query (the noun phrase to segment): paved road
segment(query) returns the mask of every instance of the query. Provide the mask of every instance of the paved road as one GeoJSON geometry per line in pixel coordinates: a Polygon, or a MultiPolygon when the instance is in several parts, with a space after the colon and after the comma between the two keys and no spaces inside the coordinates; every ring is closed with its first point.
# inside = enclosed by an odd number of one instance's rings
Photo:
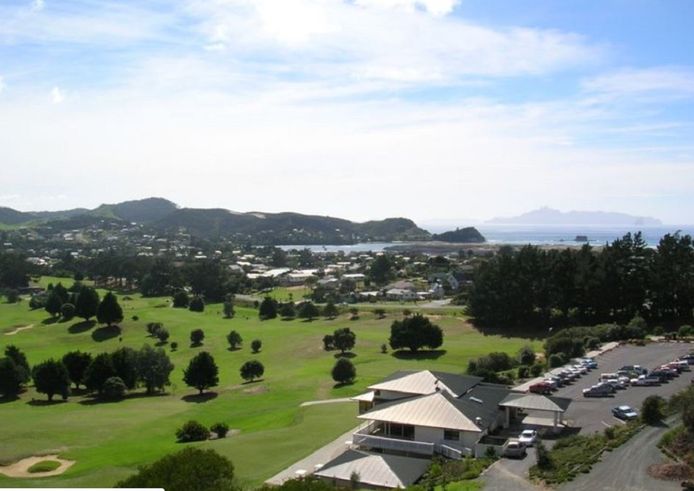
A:
{"type": "Polygon", "coordinates": [[[484,484],[483,490],[487,491],[536,491],[542,489],[527,480],[528,470],[536,461],[536,456],[534,448],[529,448],[527,456],[523,459],[500,459],[489,468],[480,479],[484,484]]]}
{"type": "Polygon", "coordinates": [[[670,343],[657,343],[642,347],[627,345],[619,347],[602,355],[597,359],[599,366],[570,385],[560,388],[554,395],[574,399],[564,416],[571,427],[581,427],[580,433],[591,433],[622,422],[612,416],[611,409],[617,405],[626,404],[640,410],[642,401],[649,395],[656,394],[666,398],[690,385],[694,375],[694,371],[686,371],[667,383],[654,387],[631,387],[619,391],[611,397],[589,398],[582,397],[582,389],[597,383],[600,373],[616,372],[621,366],[637,364],[652,369],[691,351],[694,347],[690,344],[670,343]]]}
{"type": "Polygon", "coordinates": [[[309,401],[304,402],[300,404],[300,407],[304,407],[317,405],[328,404],[348,402],[351,402],[351,398],[337,398],[333,399],[329,399],[309,401]]]}
{"type": "Polygon", "coordinates": [[[668,427],[647,427],[628,442],[614,451],[604,453],[601,460],[591,470],[590,474],[580,474],[576,480],[561,487],[560,491],[650,491],[654,490],[673,491],[681,489],[678,482],[672,482],[657,480],[649,476],[646,471],[649,466],[667,460],[655,445],[668,427]]]}

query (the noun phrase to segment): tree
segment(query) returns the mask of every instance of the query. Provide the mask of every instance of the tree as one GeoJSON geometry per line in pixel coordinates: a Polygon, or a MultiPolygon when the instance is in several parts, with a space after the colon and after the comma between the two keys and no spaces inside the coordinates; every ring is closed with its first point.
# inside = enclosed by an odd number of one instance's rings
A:
{"type": "Polygon", "coordinates": [[[313,303],[309,301],[305,301],[300,304],[298,308],[298,317],[304,319],[311,321],[320,315],[319,309],[313,303]]]}
{"type": "Polygon", "coordinates": [[[109,328],[115,323],[120,323],[123,319],[123,312],[121,307],[118,302],[117,297],[112,292],[108,292],[99,305],[97,311],[97,319],[99,323],[106,324],[109,328]]]}
{"type": "Polygon", "coordinates": [[[371,281],[378,285],[382,285],[388,282],[392,277],[393,264],[387,254],[380,254],[374,259],[368,272],[369,277],[371,281]]]}
{"type": "Polygon", "coordinates": [[[225,438],[229,430],[230,429],[228,424],[221,422],[211,425],[210,430],[216,434],[218,439],[219,438],[225,438]]]}
{"type": "Polygon", "coordinates": [[[241,366],[240,370],[240,374],[243,379],[247,381],[252,381],[257,378],[261,378],[264,373],[264,367],[262,363],[256,360],[251,360],[246,362],[241,366]]]}
{"type": "Polygon", "coordinates": [[[162,348],[155,349],[148,345],[144,345],[137,353],[137,369],[139,378],[146,388],[147,394],[151,394],[158,390],[163,390],[165,386],[170,385],[169,377],[174,368],[174,366],[162,348]]]}
{"type": "Polygon", "coordinates": [[[127,390],[127,387],[124,381],[118,376],[110,377],[104,382],[102,389],[102,395],[104,399],[114,401],[119,400],[124,398],[127,390]]]}
{"type": "Polygon", "coordinates": [[[160,343],[166,343],[170,336],[170,335],[169,331],[165,328],[163,327],[156,331],[156,337],[159,339],[160,343]]]}
{"type": "Polygon", "coordinates": [[[24,383],[24,370],[20,367],[10,358],[0,358],[0,394],[7,398],[13,397],[20,393],[22,386],[24,383]]]}
{"type": "Polygon", "coordinates": [[[233,304],[231,300],[226,300],[223,305],[223,309],[224,317],[229,319],[234,317],[235,313],[234,305],[233,304]]]}
{"type": "Polygon", "coordinates": [[[29,277],[29,264],[22,255],[14,253],[0,253],[0,288],[18,288],[27,286],[29,277]]]}
{"type": "Polygon", "coordinates": [[[48,296],[46,300],[45,309],[49,314],[55,318],[60,314],[63,302],[59,294],[54,289],[48,296]]]}
{"type": "Polygon", "coordinates": [[[30,380],[31,374],[31,370],[26,355],[18,348],[14,345],[8,345],[5,350],[4,353],[6,357],[12,360],[19,369],[20,373],[21,379],[22,384],[26,383],[30,380]]]}
{"type": "Polygon", "coordinates": [[[190,361],[188,366],[184,372],[184,381],[188,386],[198,388],[200,395],[205,390],[218,385],[219,380],[218,375],[218,368],[213,357],[207,352],[203,351],[198,354],[190,361]]]}
{"type": "Polygon", "coordinates": [[[185,442],[204,441],[208,439],[210,435],[209,429],[202,424],[194,420],[189,420],[180,428],[176,432],[176,437],[179,442],[185,442]]]}
{"type": "Polygon", "coordinates": [[[201,329],[195,329],[191,331],[190,336],[191,345],[194,346],[198,346],[202,345],[202,343],[205,337],[204,331],[201,329]]]}
{"type": "Polygon", "coordinates": [[[159,330],[163,328],[163,324],[159,322],[148,322],[146,326],[147,331],[152,337],[156,337],[159,330]]]}
{"type": "Polygon", "coordinates": [[[55,394],[60,394],[66,399],[69,393],[69,388],[70,380],[68,372],[64,365],[59,361],[52,359],[46,361],[35,366],[32,371],[32,376],[37,392],[46,394],[50,402],[55,394]]]}
{"type": "Polygon", "coordinates": [[[296,310],[293,302],[288,302],[282,304],[279,309],[279,314],[282,318],[287,319],[293,319],[296,315],[296,310]]]}
{"type": "Polygon", "coordinates": [[[277,304],[275,300],[270,297],[265,297],[261,303],[259,307],[259,316],[261,320],[273,319],[277,317],[277,304]]]}
{"type": "Polygon", "coordinates": [[[330,351],[334,349],[335,349],[334,340],[334,336],[332,335],[325,335],[323,338],[323,346],[325,351],[330,351]]]}
{"type": "Polygon", "coordinates": [[[234,467],[230,461],[213,450],[204,450],[194,447],[188,447],[176,453],[165,456],[152,464],[141,467],[137,474],[119,482],[117,486],[121,488],[163,488],[169,491],[237,491],[238,487],[234,481],[234,467]]]}
{"type": "Polygon", "coordinates": [[[339,312],[336,306],[332,301],[328,301],[325,306],[323,310],[323,316],[324,316],[330,319],[333,319],[338,316],[339,312]]]}
{"type": "Polygon", "coordinates": [[[66,303],[61,306],[61,315],[64,320],[71,320],[75,315],[76,310],[74,305],[71,303],[66,303]]]}
{"type": "Polygon", "coordinates": [[[99,303],[99,297],[98,292],[94,288],[86,286],[82,286],[78,294],[75,306],[76,310],[76,315],[88,321],[97,314],[99,303]]]}
{"type": "Polygon", "coordinates": [[[97,391],[101,396],[103,388],[103,385],[108,378],[116,376],[116,372],[113,365],[111,357],[108,353],[102,353],[95,357],[85,372],[83,382],[89,391],[97,391]]]}
{"type": "Polygon", "coordinates": [[[226,337],[229,345],[232,350],[238,349],[236,348],[241,345],[243,341],[241,336],[236,330],[232,330],[226,337]]]}
{"type": "Polygon", "coordinates": [[[188,308],[190,301],[188,294],[183,290],[178,290],[173,296],[173,308],[188,308]]]}
{"type": "Polygon", "coordinates": [[[395,350],[404,348],[408,348],[411,352],[415,352],[424,347],[431,349],[435,349],[441,346],[443,339],[443,334],[441,328],[434,324],[426,317],[416,313],[415,315],[399,320],[394,321],[391,326],[391,335],[389,341],[391,348],[395,350]]]}
{"type": "Polygon", "coordinates": [[[536,356],[534,350],[529,346],[525,346],[519,350],[518,354],[518,358],[519,362],[523,365],[532,365],[535,361],[536,356]]]}
{"type": "Polygon", "coordinates": [[[251,343],[251,348],[253,353],[258,353],[261,349],[262,345],[262,341],[258,339],[254,339],[251,343]]]}
{"type": "Polygon", "coordinates": [[[85,374],[87,369],[92,361],[92,357],[90,353],[78,351],[67,352],[63,357],[62,362],[68,372],[70,380],[75,386],[76,390],[84,382],[85,374]]]}
{"type": "Polygon", "coordinates": [[[191,301],[189,306],[189,310],[195,312],[203,312],[205,307],[205,304],[201,296],[195,296],[191,301]]]}
{"type": "Polygon", "coordinates": [[[349,359],[345,358],[339,358],[336,362],[333,368],[331,373],[333,380],[340,384],[352,383],[356,375],[356,370],[353,364],[349,359]]]}
{"type": "Polygon", "coordinates": [[[665,402],[662,397],[655,395],[649,396],[643,401],[641,411],[641,418],[643,422],[649,425],[657,425],[664,417],[664,413],[663,411],[665,402]]]}
{"type": "Polygon", "coordinates": [[[355,345],[356,337],[355,333],[350,330],[350,328],[342,328],[334,331],[333,336],[333,344],[335,348],[340,350],[343,355],[346,351],[350,351],[355,345]]]}
{"type": "Polygon", "coordinates": [[[129,390],[136,388],[138,380],[138,359],[137,352],[133,349],[129,347],[122,347],[112,353],[111,357],[116,376],[119,376],[129,390]]]}
{"type": "Polygon", "coordinates": [[[554,464],[552,460],[549,452],[542,441],[538,440],[536,443],[536,452],[537,464],[538,468],[544,470],[551,469],[554,464]]]}
{"type": "Polygon", "coordinates": [[[52,292],[56,293],[60,299],[61,303],[61,305],[69,301],[69,291],[63,286],[61,282],[60,282],[53,288],[52,292]]]}
{"type": "Polygon", "coordinates": [[[381,308],[374,309],[374,314],[380,319],[381,319],[385,318],[386,314],[386,313],[385,309],[381,308]]]}
{"type": "Polygon", "coordinates": [[[21,299],[19,291],[15,289],[11,288],[4,291],[5,296],[7,301],[7,303],[11,304],[18,303],[21,299]]]}

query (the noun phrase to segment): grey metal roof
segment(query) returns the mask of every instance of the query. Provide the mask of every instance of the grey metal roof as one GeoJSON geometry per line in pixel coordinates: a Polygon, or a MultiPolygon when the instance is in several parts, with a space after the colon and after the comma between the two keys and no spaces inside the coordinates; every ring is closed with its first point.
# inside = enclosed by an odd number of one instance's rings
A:
{"type": "Polygon", "coordinates": [[[433,394],[411,397],[385,404],[378,405],[373,409],[357,417],[360,419],[438,428],[451,429],[463,431],[479,432],[482,430],[474,423],[474,416],[467,415],[459,400],[444,392],[435,392],[433,394]]]}
{"type": "Polygon", "coordinates": [[[481,382],[483,378],[435,371],[421,370],[423,371],[403,371],[395,372],[379,383],[369,386],[370,390],[385,390],[413,394],[430,394],[437,391],[437,387],[440,389],[448,389],[456,398],[481,382]]]}
{"type": "Polygon", "coordinates": [[[469,391],[454,401],[455,406],[469,418],[476,422],[477,425],[483,428],[488,428],[496,420],[499,410],[499,403],[507,397],[511,391],[507,388],[503,386],[481,384],[474,387],[469,391]],[[480,422],[475,418],[481,418],[480,422]]]}
{"type": "Polygon", "coordinates": [[[424,474],[429,466],[431,460],[405,457],[383,454],[374,454],[367,452],[355,450],[349,450],[326,464],[313,475],[323,478],[349,481],[354,473],[358,474],[360,483],[375,486],[394,488],[404,488],[413,484],[424,474]]]}
{"type": "Polygon", "coordinates": [[[522,408],[522,409],[559,412],[564,413],[572,401],[571,399],[555,397],[550,397],[537,394],[531,394],[511,392],[505,399],[500,402],[499,406],[522,408]]]}

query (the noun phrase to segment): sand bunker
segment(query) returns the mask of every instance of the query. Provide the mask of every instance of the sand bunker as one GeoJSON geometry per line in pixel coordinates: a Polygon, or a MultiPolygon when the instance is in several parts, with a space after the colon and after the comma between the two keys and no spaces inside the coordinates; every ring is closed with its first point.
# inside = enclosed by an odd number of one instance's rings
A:
{"type": "Polygon", "coordinates": [[[17,327],[14,329],[5,333],[5,335],[14,335],[21,331],[30,329],[34,327],[34,326],[35,325],[31,324],[29,325],[17,327]]]}
{"type": "Polygon", "coordinates": [[[54,476],[62,474],[76,462],[59,458],[57,455],[45,455],[43,456],[35,456],[26,458],[12,464],[5,466],[0,466],[0,474],[13,478],[36,478],[54,476]],[[30,473],[29,470],[33,465],[47,460],[60,462],[60,467],[48,472],[30,473]]]}

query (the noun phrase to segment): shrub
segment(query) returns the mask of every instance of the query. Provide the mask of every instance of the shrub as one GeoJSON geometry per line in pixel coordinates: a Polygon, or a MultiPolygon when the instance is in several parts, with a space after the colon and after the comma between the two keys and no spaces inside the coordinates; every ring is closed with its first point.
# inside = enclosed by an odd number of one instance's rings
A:
{"type": "Polygon", "coordinates": [[[339,358],[333,368],[331,373],[333,380],[340,384],[344,384],[352,382],[356,376],[356,370],[354,366],[350,360],[346,358],[339,358]]]}
{"type": "Polygon", "coordinates": [[[178,442],[185,442],[204,441],[208,439],[210,435],[208,429],[202,424],[194,420],[190,420],[175,432],[178,442]]]}
{"type": "Polygon", "coordinates": [[[616,431],[614,427],[606,427],[604,431],[605,436],[608,440],[612,440],[614,439],[616,435],[616,431]]]}
{"type": "Polygon", "coordinates": [[[216,434],[218,438],[225,438],[229,430],[229,428],[228,424],[221,422],[220,423],[216,423],[211,426],[210,430],[216,434]]]}
{"type": "Polygon", "coordinates": [[[200,346],[202,343],[205,337],[204,331],[201,329],[194,329],[190,334],[190,340],[192,345],[195,346],[200,346]]]}
{"type": "Polygon", "coordinates": [[[543,372],[545,367],[541,364],[537,363],[530,367],[530,375],[533,377],[539,377],[543,372]]]}
{"type": "Polygon", "coordinates": [[[162,344],[163,343],[164,343],[169,339],[170,335],[169,331],[165,328],[162,327],[162,328],[157,331],[156,336],[162,344]]]}
{"type": "Polygon", "coordinates": [[[551,456],[541,440],[536,442],[536,450],[537,464],[538,468],[544,470],[553,468],[553,462],[551,456]]]}
{"type": "Polygon", "coordinates": [[[518,357],[518,361],[523,365],[532,365],[535,361],[536,356],[534,350],[529,346],[525,346],[519,350],[518,357]]]}
{"type": "Polygon", "coordinates": [[[517,377],[522,379],[527,378],[528,378],[529,374],[529,367],[525,366],[519,366],[517,370],[517,377]]]}
{"type": "Polygon", "coordinates": [[[189,310],[195,312],[203,312],[205,308],[205,304],[201,296],[195,296],[191,301],[189,306],[189,310]]]}
{"type": "Polygon", "coordinates": [[[236,349],[239,345],[241,345],[243,341],[241,336],[237,331],[233,330],[231,331],[230,331],[226,338],[229,345],[232,350],[236,349]]]}
{"type": "Polygon", "coordinates": [[[688,337],[694,335],[694,329],[692,326],[688,325],[683,325],[679,327],[678,332],[678,337],[682,338],[683,337],[688,337]]]}
{"type": "Polygon", "coordinates": [[[247,381],[253,381],[254,379],[262,377],[264,373],[264,367],[262,363],[256,360],[251,360],[246,362],[241,366],[240,370],[240,374],[243,379],[247,381]]]}
{"type": "Polygon", "coordinates": [[[662,397],[655,395],[649,396],[643,401],[641,411],[641,418],[644,423],[651,425],[657,424],[664,418],[664,406],[665,402],[662,397]]]}
{"type": "Polygon", "coordinates": [[[326,351],[330,351],[334,349],[335,349],[334,342],[334,336],[332,335],[325,335],[323,338],[323,349],[326,351]]]}
{"type": "Polygon", "coordinates": [[[497,458],[497,454],[496,449],[492,446],[488,446],[485,451],[485,457],[491,459],[495,459],[497,458]]]}
{"type": "Polygon", "coordinates": [[[163,327],[162,323],[158,322],[150,322],[146,324],[146,329],[149,334],[153,337],[156,337],[158,331],[163,327]]]}
{"type": "Polygon", "coordinates": [[[555,353],[551,355],[550,355],[548,359],[548,363],[550,368],[555,368],[560,366],[564,364],[565,356],[563,353],[555,353]]]}
{"type": "Polygon", "coordinates": [[[175,342],[175,341],[170,344],[171,348],[172,351],[176,351],[178,348],[178,342],[175,342]]]}
{"type": "Polygon", "coordinates": [[[188,308],[190,300],[188,294],[184,290],[180,290],[173,295],[173,308],[188,308]]]}
{"type": "Polygon", "coordinates": [[[66,320],[71,320],[75,315],[75,310],[76,312],[75,306],[71,303],[66,303],[61,306],[61,314],[63,319],[66,320]]]}
{"type": "Polygon", "coordinates": [[[594,350],[598,349],[600,347],[601,343],[600,339],[596,337],[587,337],[584,341],[584,343],[587,349],[594,350]]]}
{"type": "Polygon", "coordinates": [[[102,395],[104,399],[111,400],[118,400],[122,399],[125,395],[127,388],[125,382],[119,377],[115,376],[107,379],[104,383],[102,387],[102,395]]]}
{"type": "Polygon", "coordinates": [[[388,350],[387,344],[383,343],[381,346],[381,353],[386,354],[388,350]]]}
{"type": "Polygon", "coordinates": [[[262,346],[262,341],[258,339],[254,339],[251,343],[251,348],[253,353],[257,353],[261,350],[262,346]]]}
{"type": "Polygon", "coordinates": [[[198,448],[189,447],[177,453],[165,456],[152,464],[141,467],[137,473],[116,485],[122,488],[163,488],[169,491],[219,491],[237,489],[233,483],[234,477],[234,469],[231,461],[212,450],[202,450],[198,448]]]}

